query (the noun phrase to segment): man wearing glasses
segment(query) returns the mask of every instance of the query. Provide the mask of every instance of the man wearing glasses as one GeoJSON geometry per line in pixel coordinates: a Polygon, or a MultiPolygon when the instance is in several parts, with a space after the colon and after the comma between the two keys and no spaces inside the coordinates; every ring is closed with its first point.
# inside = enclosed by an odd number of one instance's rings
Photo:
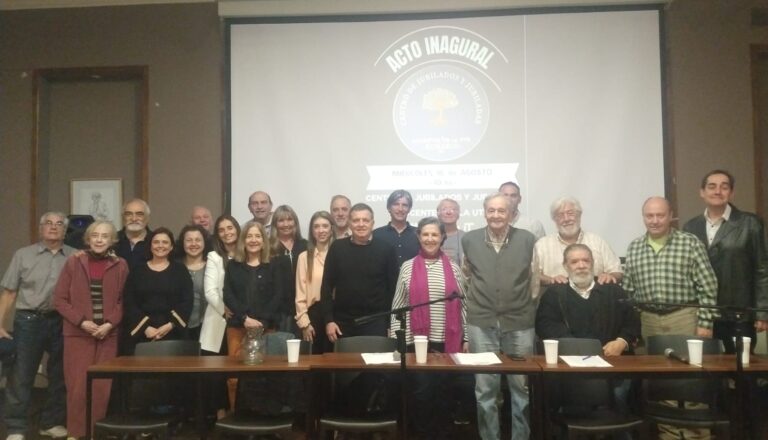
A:
{"type": "Polygon", "coordinates": [[[561,197],[551,204],[550,210],[551,216],[558,230],[542,238],[537,241],[534,249],[535,257],[534,266],[538,274],[541,284],[547,285],[556,283],[560,284],[568,282],[568,276],[562,263],[563,253],[566,247],[571,244],[580,243],[589,247],[593,255],[594,271],[598,284],[613,283],[619,283],[623,275],[620,261],[606,241],[596,234],[581,229],[581,221],[582,209],[578,200],[572,197],[561,197]]]}
{"type": "Polygon", "coordinates": [[[10,371],[6,388],[5,413],[4,417],[8,435],[7,440],[23,440],[27,432],[27,416],[31,394],[36,373],[44,352],[48,352],[49,356],[47,367],[48,379],[47,397],[43,405],[40,421],[40,435],[58,438],[67,436],[65,421],[65,389],[62,364],[63,346],[61,317],[55,310],[52,299],[53,290],[65,261],[76,250],[63,243],[68,221],[64,214],[57,212],[49,212],[40,217],[40,242],[17,250],[0,283],[0,339],[13,339],[16,346],[16,360],[10,371]],[[13,303],[16,309],[12,334],[8,333],[3,321],[13,303]]]}
{"type": "Polygon", "coordinates": [[[146,247],[149,244],[145,242],[146,235],[152,231],[148,227],[150,215],[150,207],[144,200],[136,198],[126,203],[123,207],[122,211],[123,229],[118,232],[118,242],[115,249],[118,256],[126,260],[131,271],[138,265],[143,264],[146,260],[146,247]]]}

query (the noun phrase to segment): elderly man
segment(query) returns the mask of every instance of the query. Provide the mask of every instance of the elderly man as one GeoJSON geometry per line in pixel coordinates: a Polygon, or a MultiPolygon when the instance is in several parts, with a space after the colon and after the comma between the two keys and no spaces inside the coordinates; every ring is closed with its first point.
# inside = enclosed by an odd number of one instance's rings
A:
{"type": "Polygon", "coordinates": [[[528,217],[522,214],[519,210],[519,205],[522,200],[519,184],[509,181],[500,185],[499,192],[503,194],[510,199],[511,207],[512,211],[510,224],[516,228],[528,230],[538,239],[542,238],[545,234],[545,230],[540,221],[528,217]]]}
{"type": "Polygon", "coordinates": [[[372,236],[374,218],[372,209],[367,204],[357,203],[350,209],[350,217],[352,233],[351,237],[334,241],[327,253],[323,274],[320,306],[326,322],[326,333],[330,342],[335,342],[339,337],[348,336],[375,335],[386,336],[389,325],[389,317],[383,316],[377,320],[358,325],[353,322],[356,318],[390,309],[398,275],[399,267],[393,246],[385,241],[372,236]]]}
{"type": "Polygon", "coordinates": [[[407,191],[400,189],[391,193],[387,201],[387,209],[390,215],[390,222],[386,225],[380,227],[373,231],[374,238],[384,241],[390,244],[395,248],[397,257],[398,269],[403,262],[415,257],[418,254],[420,247],[416,232],[416,228],[408,223],[407,218],[413,203],[411,194],[407,191]]]}
{"type": "Polygon", "coordinates": [[[63,244],[68,222],[64,213],[50,212],[43,215],[40,220],[40,242],[17,250],[0,283],[2,294],[0,298],[0,338],[14,338],[16,347],[16,360],[10,371],[6,388],[5,413],[5,422],[8,435],[7,440],[23,440],[27,431],[27,420],[30,398],[36,374],[44,352],[48,352],[48,388],[40,419],[40,434],[55,438],[66,437],[65,418],[65,388],[63,374],[63,345],[61,317],[54,308],[52,294],[61,270],[67,257],[76,250],[63,244]],[[3,321],[10,306],[15,303],[16,310],[12,337],[6,330],[3,321]]]}
{"type": "Polygon", "coordinates": [[[661,197],[651,197],[643,204],[642,213],[647,232],[630,243],[626,257],[624,288],[638,302],[657,302],[679,304],[679,306],[637,305],[641,312],[642,336],[646,337],[658,334],[686,334],[712,338],[713,310],[704,308],[698,309],[695,305],[716,305],[717,281],[703,244],[692,234],[671,228],[672,211],[668,201],[661,197]]]}
{"type": "Polygon", "coordinates": [[[271,232],[271,221],[273,204],[270,195],[263,191],[256,191],[249,196],[248,206],[249,210],[253,216],[253,220],[262,224],[265,228],[267,235],[269,236],[271,232]]]}
{"type": "Polygon", "coordinates": [[[150,216],[150,207],[143,199],[135,198],[124,204],[122,211],[123,229],[118,232],[118,242],[115,249],[118,256],[126,260],[131,270],[140,264],[145,263],[147,253],[146,249],[149,244],[145,240],[150,230],[148,227],[150,216]]]}
{"type": "Polygon", "coordinates": [[[627,298],[626,292],[616,284],[596,284],[593,272],[593,261],[591,249],[583,244],[571,244],[564,250],[563,265],[568,275],[568,284],[552,284],[541,296],[536,317],[536,332],[540,339],[553,339],[570,337],[599,339],[603,345],[604,356],[617,356],[627,352],[631,352],[640,334],[640,319],[632,306],[619,300],[627,298]]]}
{"type": "MultiPolygon", "coordinates": [[[[501,193],[486,196],[483,204],[487,227],[467,232],[462,239],[466,267],[469,272],[470,280],[467,297],[467,316],[469,347],[471,352],[502,352],[512,355],[529,355],[533,350],[535,303],[532,295],[531,266],[535,236],[528,231],[510,226],[511,206],[509,199],[501,193]]],[[[498,375],[478,374],[476,378],[475,394],[477,403],[478,427],[481,438],[485,440],[499,439],[500,434],[498,411],[496,400],[499,391],[500,379],[498,375]]],[[[526,412],[529,400],[525,376],[509,375],[507,379],[511,398],[512,440],[529,439],[530,430],[526,412]]]]}
{"type": "MultiPolygon", "coordinates": [[[[733,176],[725,170],[715,170],[706,174],[701,183],[700,195],[706,206],[704,213],[688,221],[683,228],[687,232],[694,234],[707,248],[708,256],[718,281],[717,304],[727,306],[768,308],[768,258],[765,233],[762,220],[754,214],[742,211],[731,204],[735,182],[733,176]]],[[[728,353],[735,353],[733,338],[736,333],[736,322],[718,321],[714,325],[714,336],[722,340],[728,353]]],[[[756,331],[768,330],[768,314],[760,311],[754,321],[742,326],[742,335],[751,337],[753,346],[756,342],[756,331]]]]}
{"type": "Polygon", "coordinates": [[[193,206],[190,216],[190,225],[198,225],[204,228],[211,235],[213,231],[213,219],[211,211],[207,208],[203,206],[193,206]]]}
{"type": "Polygon", "coordinates": [[[548,235],[538,240],[535,247],[535,267],[539,275],[540,282],[545,285],[557,283],[563,284],[568,282],[567,272],[562,264],[562,256],[565,249],[569,244],[580,243],[587,245],[593,254],[594,272],[599,284],[620,282],[622,277],[621,262],[605,240],[596,234],[581,229],[582,208],[578,200],[571,197],[562,197],[553,202],[550,208],[551,216],[557,227],[557,232],[548,235]]]}
{"type": "Polygon", "coordinates": [[[336,195],[332,197],[330,207],[330,212],[333,218],[336,229],[336,239],[349,237],[351,234],[349,222],[349,215],[351,207],[351,201],[346,195],[336,195]]]}
{"type": "Polygon", "coordinates": [[[446,233],[446,237],[441,248],[446,255],[453,260],[459,267],[463,261],[463,250],[461,244],[461,240],[464,235],[464,231],[460,230],[457,225],[458,220],[460,217],[460,206],[454,199],[446,198],[440,201],[436,209],[438,219],[444,225],[446,233]]]}

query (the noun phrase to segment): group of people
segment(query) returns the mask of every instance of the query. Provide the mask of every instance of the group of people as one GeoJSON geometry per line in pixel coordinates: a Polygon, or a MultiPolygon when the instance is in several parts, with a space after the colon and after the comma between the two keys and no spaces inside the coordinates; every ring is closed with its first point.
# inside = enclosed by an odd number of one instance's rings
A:
{"type": "MultiPolygon", "coordinates": [[[[533,354],[535,338],[587,337],[601,340],[606,357],[632,353],[641,335],[686,334],[720,338],[731,353],[736,325],[701,305],[768,307],[768,263],[762,220],[731,205],[735,180],[726,170],[715,170],[703,177],[700,194],[706,206],[703,214],[675,230],[670,202],[661,197],[649,197],[641,208],[646,231],[629,245],[624,266],[601,236],[581,229],[582,208],[577,199],[565,196],[552,203],[550,213],[557,230],[547,236],[541,223],[520,213],[521,192],[518,183],[508,181],[483,201],[486,227],[466,232],[459,229],[460,208],[455,199],[439,201],[435,217],[422,218],[415,227],[408,222],[413,197],[405,190],[394,191],[387,199],[388,223],[376,229],[372,207],[339,194],[331,199],[329,211],[315,211],[309,222],[309,238],[303,239],[295,211],[286,204],[274,209],[270,195],[262,191],[253,192],[247,203],[253,218],[242,224],[227,214],[214,219],[209,209],[196,206],[177,240],[168,228],[149,229],[150,207],[141,199],[130,200],[122,209],[124,228],[118,232],[110,222],[95,221],[84,234],[85,250],[77,250],[63,244],[68,219],[62,213],[48,212],[40,219],[40,242],[17,251],[1,282],[0,320],[15,303],[12,336],[0,321],[0,338],[14,338],[18,352],[6,386],[5,419],[9,440],[23,440],[27,427],[26,417],[33,380],[43,352],[48,352],[48,394],[40,419],[41,435],[81,437],[85,434],[85,375],[88,365],[127,353],[139,342],[185,338],[198,339],[205,354],[237,355],[244,332],[251,327],[292,332],[312,343],[313,353],[328,352],[339,338],[361,335],[393,336],[398,324],[386,316],[360,323],[355,319],[404,306],[446,299],[408,313],[406,340],[410,347],[414,335],[425,335],[433,352],[500,352],[518,357],[533,354]]],[[[478,427],[482,439],[500,438],[498,409],[499,375],[478,374],[474,377],[478,427]]],[[[508,375],[513,440],[529,438],[528,391],[525,376],[508,375]]],[[[220,416],[235,403],[234,383],[208,397],[220,416]]],[[[94,418],[104,416],[109,398],[109,381],[96,381],[94,388],[94,418]]],[[[427,409],[437,384],[428,380],[415,384],[413,397],[427,409]]],[[[768,327],[768,314],[759,312],[743,332],[752,336],[768,327]]]]}

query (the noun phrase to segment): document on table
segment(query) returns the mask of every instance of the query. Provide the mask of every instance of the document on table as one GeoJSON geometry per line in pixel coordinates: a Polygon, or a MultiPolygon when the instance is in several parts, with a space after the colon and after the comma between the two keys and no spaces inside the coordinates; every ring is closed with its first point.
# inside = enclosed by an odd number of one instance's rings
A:
{"type": "Polygon", "coordinates": [[[599,356],[560,356],[560,358],[570,366],[573,367],[612,367],[612,365],[605,360],[599,356]]]}
{"type": "Polygon", "coordinates": [[[386,352],[384,353],[360,353],[366,365],[379,364],[399,364],[399,357],[392,352],[386,352]]]}
{"type": "Polygon", "coordinates": [[[456,364],[461,365],[489,365],[502,363],[496,354],[492,352],[484,352],[482,353],[452,353],[451,357],[456,364]]]}

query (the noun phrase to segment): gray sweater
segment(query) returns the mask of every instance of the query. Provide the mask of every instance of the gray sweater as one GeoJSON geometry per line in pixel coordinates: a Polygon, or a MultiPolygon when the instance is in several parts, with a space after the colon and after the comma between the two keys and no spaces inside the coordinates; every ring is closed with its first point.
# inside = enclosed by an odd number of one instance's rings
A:
{"type": "Polygon", "coordinates": [[[507,241],[498,253],[486,240],[486,227],[466,233],[462,239],[462,245],[470,272],[467,303],[467,324],[485,328],[498,326],[505,331],[517,331],[534,327],[535,311],[535,303],[531,293],[531,267],[535,237],[530,231],[510,227],[507,241]]]}

